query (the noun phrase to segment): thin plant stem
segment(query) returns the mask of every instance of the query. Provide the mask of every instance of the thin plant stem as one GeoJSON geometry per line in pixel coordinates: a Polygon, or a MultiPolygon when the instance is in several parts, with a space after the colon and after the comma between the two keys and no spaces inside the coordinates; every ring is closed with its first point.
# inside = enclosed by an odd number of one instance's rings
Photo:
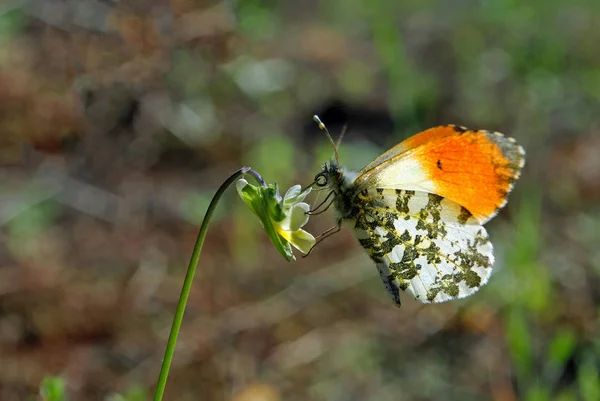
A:
{"type": "Polygon", "coordinates": [[[249,167],[244,167],[234,173],[224,181],[215,194],[207,210],[201,225],[187,270],[169,336],[155,392],[153,401],[161,401],[165,390],[167,380],[184,314],[202,248],[210,222],[219,201],[227,188],[243,175],[248,174],[252,174],[262,186],[266,186],[266,184],[260,175],[249,167]]]}

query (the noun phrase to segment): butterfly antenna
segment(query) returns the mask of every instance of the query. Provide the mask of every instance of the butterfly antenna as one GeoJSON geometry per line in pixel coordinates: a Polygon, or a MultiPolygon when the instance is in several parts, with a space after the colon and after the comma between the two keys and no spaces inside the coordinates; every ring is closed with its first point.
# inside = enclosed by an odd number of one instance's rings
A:
{"type": "Polygon", "coordinates": [[[337,147],[325,125],[316,114],[315,116],[314,114],[313,119],[318,124],[319,128],[325,132],[330,142],[334,149],[335,160],[339,166],[339,157],[337,147]]]}
{"type": "Polygon", "coordinates": [[[336,148],[339,149],[341,145],[342,140],[345,135],[346,134],[348,125],[346,123],[343,127],[339,137],[336,143],[336,148]]]}

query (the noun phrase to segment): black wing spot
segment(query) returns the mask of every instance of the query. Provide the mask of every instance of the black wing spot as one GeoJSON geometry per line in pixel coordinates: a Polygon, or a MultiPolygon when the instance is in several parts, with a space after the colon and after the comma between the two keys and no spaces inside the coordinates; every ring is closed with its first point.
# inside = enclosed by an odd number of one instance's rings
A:
{"type": "Polygon", "coordinates": [[[442,169],[442,167],[441,160],[437,160],[437,166],[441,171],[442,169]]]}

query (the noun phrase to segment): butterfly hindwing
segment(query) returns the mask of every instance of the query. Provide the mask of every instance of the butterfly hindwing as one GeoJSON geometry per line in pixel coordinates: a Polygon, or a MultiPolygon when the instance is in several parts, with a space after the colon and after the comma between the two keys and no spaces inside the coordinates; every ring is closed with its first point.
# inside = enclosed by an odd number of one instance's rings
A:
{"type": "Polygon", "coordinates": [[[359,211],[356,216],[355,231],[359,241],[376,264],[385,286],[396,303],[400,304],[400,290],[404,290],[421,302],[442,302],[467,296],[477,291],[489,278],[493,261],[493,249],[485,230],[468,210],[454,202],[437,195],[420,191],[373,188],[361,192],[356,199],[359,211]]]}

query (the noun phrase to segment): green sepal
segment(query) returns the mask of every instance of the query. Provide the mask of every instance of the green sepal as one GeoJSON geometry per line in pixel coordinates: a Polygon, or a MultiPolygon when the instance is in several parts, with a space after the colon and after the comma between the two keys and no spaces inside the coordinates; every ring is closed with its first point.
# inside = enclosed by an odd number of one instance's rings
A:
{"type": "Polygon", "coordinates": [[[278,191],[276,186],[270,185],[266,187],[257,187],[248,183],[241,179],[242,185],[238,185],[238,193],[241,195],[242,199],[247,205],[257,216],[267,235],[277,250],[289,261],[295,260],[290,243],[278,234],[273,224],[273,221],[279,222],[285,218],[285,214],[279,201],[278,191]]]}
{"type": "Polygon", "coordinates": [[[269,216],[273,221],[280,222],[284,220],[285,216],[281,203],[281,198],[278,192],[277,184],[273,185],[269,184],[269,187],[258,187],[259,191],[260,191],[265,204],[265,208],[269,216]]]}

